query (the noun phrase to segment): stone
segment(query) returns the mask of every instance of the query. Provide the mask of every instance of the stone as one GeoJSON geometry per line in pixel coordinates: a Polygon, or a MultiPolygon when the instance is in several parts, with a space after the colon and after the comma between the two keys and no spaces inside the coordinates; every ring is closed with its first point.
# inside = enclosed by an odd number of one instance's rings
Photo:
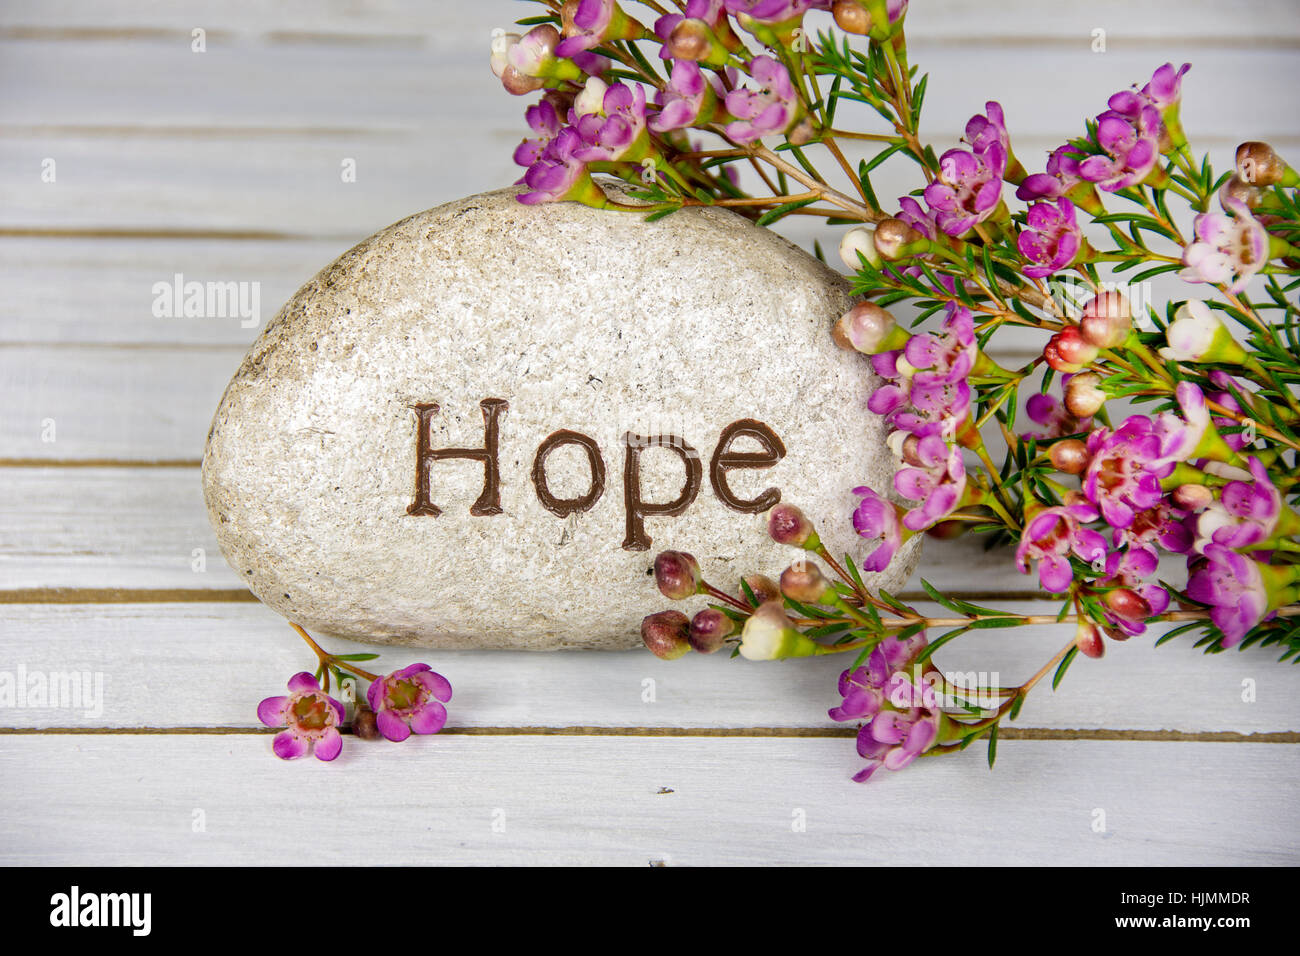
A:
{"type": "MultiPolygon", "coordinates": [[[[835,348],[829,328],[851,301],[845,280],[787,241],[724,209],[691,208],[650,223],[637,213],[596,210],[573,203],[526,207],[507,189],[453,202],[398,222],[351,249],[304,286],[264,328],[224,393],[209,433],[202,474],[209,516],[224,555],[259,599],[308,630],[365,641],[442,648],[629,648],[638,646],[641,618],[666,606],[650,570],[658,550],[691,551],[712,583],[737,591],[743,573],[777,574],[801,553],[770,541],[763,512],[778,500],[801,506],[833,552],[864,553],[849,523],[858,484],[888,491],[895,466],[881,420],[865,407],[876,380],[866,357],[835,348]]],[[[916,564],[919,535],[870,583],[898,589],[916,564]]],[[[691,614],[706,602],[697,598],[674,605],[691,614]]]]}

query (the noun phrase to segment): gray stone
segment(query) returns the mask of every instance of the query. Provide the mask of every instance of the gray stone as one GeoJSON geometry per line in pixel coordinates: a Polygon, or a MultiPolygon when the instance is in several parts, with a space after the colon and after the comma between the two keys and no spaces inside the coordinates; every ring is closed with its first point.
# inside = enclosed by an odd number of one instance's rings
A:
{"type": "MultiPolygon", "coordinates": [[[[771,488],[809,514],[832,551],[862,553],[849,521],[857,484],[888,490],[895,466],[880,419],[865,409],[875,379],[866,358],[836,349],[828,328],[851,302],[843,279],[781,238],[725,210],[694,208],[648,224],[641,215],[562,204],[525,208],[509,189],[464,199],[408,218],[365,240],[322,271],[287,303],[257,339],[223,396],[208,438],[202,476],[210,519],[228,561],[267,605],[311,630],[368,641],[445,648],[621,648],[638,646],[640,618],[667,605],[648,570],[659,549],[692,551],[711,582],[734,590],[742,573],[778,574],[798,553],[767,538],[764,515],[729,508],[711,481],[711,462],[726,426],[756,420],[774,432],[787,453],[774,465],[726,470],[723,492],[740,504],[771,488]],[[500,513],[486,490],[486,457],[427,457],[427,494],[417,495],[418,421],[427,422],[427,449],[484,449],[488,414],[496,415],[500,513]],[[588,453],[579,443],[561,442],[546,456],[541,489],[532,474],[540,444],[561,429],[594,439],[605,474],[603,494],[594,499],[588,453]],[[653,504],[673,501],[683,490],[692,457],[682,441],[698,452],[699,492],[679,516],[653,515],[653,504]],[[652,503],[643,521],[647,550],[628,532],[628,499],[652,503]],[[639,484],[626,491],[627,458],[639,464],[639,484]]],[[[916,538],[873,583],[898,589],[916,564],[916,538]]],[[[730,452],[760,452],[760,441],[742,428],[730,452]]],[[[704,600],[675,605],[691,614],[704,600]]]]}

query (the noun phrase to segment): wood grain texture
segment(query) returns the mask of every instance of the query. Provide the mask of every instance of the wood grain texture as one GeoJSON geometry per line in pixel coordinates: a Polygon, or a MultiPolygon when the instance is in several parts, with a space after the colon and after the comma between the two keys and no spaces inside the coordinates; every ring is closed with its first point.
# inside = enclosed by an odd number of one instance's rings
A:
{"type": "MultiPolygon", "coordinates": [[[[258,604],[161,604],[105,605],[0,605],[0,673],[102,673],[103,713],[87,713],[86,707],[0,708],[0,726],[15,728],[66,727],[256,727],[255,703],[280,691],[288,675],[313,666],[312,654],[277,614],[258,604]],[[184,688],[184,706],[168,688],[184,688]]],[[[718,654],[664,662],[645,652],[436,652],[372,646],[332,639],[325,642],[335,653],[378,651],[384,673],[421,659],[446,675],[456,688],[451,725],[461,727],[846,728],[828,719],[826,709],[839,703],[835,680],[851,658],[755,663],[718,654]]],[[[1109,644],[1104,660],[1077,659],[1054,694],[1046,683],[1035,689],[1014,726],[1030,728],[1259,733],[1300,732],[1300,667],[1277,664],[1274,652],[1256,649],[1206,657],[1185,638],[1159,648],[1152,646],[1158,625],[1149,637],[1109,644]]],[[[935,661],[946,673],[983,671],[989,681],[1011,684],[1025,681],[1071,637],[1069,627],[1030,626],[974,632],[940,650],[935,661]]],[[[647,585],[646,612],[671,605],[647,585]]],[[[1042,614],[1043,605],[1000,601],[1000,607],[1042,614]]]]}
{"type": "Polygon", "coordinates": [[[441,737],[347,747],[334,766],[307,759],[288,766],[270,756],[270,735],[208,737],[0,737],[0,861],[9,864],[252,864],[292,860],[294,864],[405,864],[696,865],[700,864],[1017,865],[1185,864],[1254,865],[1300,862],[1300,844],[1287,807],[1275,797],[1300,786],[1300,765],[1277,744],[1005,742],[991,774],[978,751],[922,763],[864,787],[848,779],[858,763],[849,740],[441,737]],[[195,810],[202,811],[205,832],[194,833],[195,810]],[[328,816],[321,795],[334,794],[328,816]]]}

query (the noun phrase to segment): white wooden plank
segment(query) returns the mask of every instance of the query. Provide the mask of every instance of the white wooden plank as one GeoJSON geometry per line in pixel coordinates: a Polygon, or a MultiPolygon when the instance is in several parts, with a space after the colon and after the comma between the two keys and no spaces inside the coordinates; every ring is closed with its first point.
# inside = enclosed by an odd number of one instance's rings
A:
{"type": "MultiPolygon", "coordinates": [[[[20,666],[27,675],[74,672],[102,677],[100,706],[62,699],[59,706],[0,706],[0,726],[23,728],[75,727],[256,727],[255,706],[263,698],[280,692],[290,674],[314,667],[314,656],[278,615],[259,604],[114,604],[108,605],[0,604],[0,671],[18,680],[20,666]]],[[[758,663],[717,655],[664,662],[643,651],[553,653],[445,651],[377,647],[320,637],[334,653],[374,651],[382,656],[370,669],[386,673],[419,659],[431,664],[454,684],[451,727],[837,728],[847,733],[853,726],[830,721],[826,710],[839,703],[835,682],[851,658],[758,663]]],[[[1086,730],[1267,733],[1300,732],[1300,667],[1277,663],[1275,651],[1255,649],[1206,657],[1185,638],[1155,649],[1156,626],[1148,636],[1110,645],[1103,660],[1076,660],[1055,694],[1046,683],[1034,690],[1014,727],[1086,730]]],[[[972,632],[945,646],[935,659],[944,672],[983,672],[1007,686],[1029,678],[1072,636],[1070,624],[972,632]]],[[[647,585],[646,613],[670,605],[647,585]]],[[[998,607],[1042,613],[1043,605],[1000,601],[998,607]]]]}
{"type": "Polygon", "coordinates": [[[1294,746],[1190,743],[1003,742],[995,772],[988,772],[978,751],[932,760],[862,786],[848,779],[858,763],[848,740],[443,737],[393,745],[348,746],[334,766],[307,759],[288,766],[270,756],[268,735],[224,737],[0,737],[0,860],[8,864],[351,864],[724,865],[729,864],[986,865],[1248,865],[1300,863],[1300,838],[1285,808],[1300,779],[1294,746]]]}
{"type": "MultiPolygon", "coordinates": [[[[25,95],[0,99],[0,125],[15,127],[233,127],[242,128],[423,130],[442,133],[469,166],[486,130],[520,130],[524,100],[505,95],[487,68],[487,36],[494,23],[486,18],[475,31],[457,35],[448,51],[354,46],[213,47],[205,54],[190,53],[188,41],[124,40],[113,42],[0,39],[0,83],[25,95]]],[[[978,43],[915,45],[912,59],[930,74],[924,128],[951,136],[991,98],[1003,102],[1013,135],[1035,134],[1059,139],[1080,133],[1084,119],[1102,111],[1111,92],[1145,80],[1165,60],[1185,60],[1193,53],[1177,41],[1127,48],[1117,43],[1104,54],[1092,53],[1087,34],[1073,47],[1027,44],[1013,51],[978,43]],[[1051,85],[1025,81],[1025,77],[1050,77],[1051,85]]],[[[1183,121],[1194,141],[1202,133],[1236,141],[1295,132],[1286,115],[1286,94],[1300,74],[1300,62],[1289,49],[1213,45],[1194,49],[1195,66],[1184,82],[1183,121]],[[1262,96],[1241,96],[1239,90],[1261,88],[1259,77],[1269,78],[1262,96]]]]}
{"type": "MultiPolygon", "coordinates": [[[[96,0],[8,0],[0,16],[0,28],[19,35],[35,30],[100,31],[154,30],[189,31],[198,24],[249,41],[259,37],[269,42],[337,41],[390,37],[395,40],[426,37],[431,43],[485,21],[502,24],[534,12],[534,5],[504,0],[483,0],[467,5],[408,0],[227,0],[217,6],[205,0],[131,0],[109,4],[96,0]]],[[[997,5],[964,0],[930,0],[910,13],[907,23],[909,36],[928,39],[1000,39],[1073,40],[1103,25],[1115,40],[1166,39],[1174,35],[1184,42],[1229,42],[1242,38],[1265,42],[1300,35],[1295,5],[1286,0],[1254,0],[1229,6],[1215,0],[1167,0],[1135,4],[1125,0],[1094,0],[1085,7],[1046,6],[1036,0],[1001,0],[997,5]]]]}
{"type": "Polygon", "coordinates": [[[305,282],[350,245],[344,240],[254,241],[0,237],[0,260],[7,272],[6,294],[0,304],[0,341],[7,343],[110,343],[194,345],[214,344],[248,346],[272,314],[305,282]],[[185,281],[257,283],[261,322],[248,328],[238,316],[191,318],[154,315],[155,283],[174,284],[178,272],[185,281]]]}
{"type": "Polygon", "coordinates": [[[16,346],[0,350],[0,458],[125,458],[136,460],[200,459],[206,432],[224,387],[243,357],[242,347],[185,350],[148,348],[48,348],[16,346]]]}

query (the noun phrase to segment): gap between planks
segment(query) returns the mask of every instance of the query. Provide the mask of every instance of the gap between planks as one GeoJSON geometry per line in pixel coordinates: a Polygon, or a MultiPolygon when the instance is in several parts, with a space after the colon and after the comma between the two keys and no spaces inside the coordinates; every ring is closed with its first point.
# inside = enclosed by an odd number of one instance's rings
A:
{"type": "MultiPolygon", "coordinates": [[[[695,728],[686,727],[520,726],[516,727],[449,727],[439,731],[441,735],[466,736],[650,737],[681,738],[854,738],[859,731],[854,727],[812,728],[793,727],[695,728]]],[[[1269,732],[1199,731],[1116,729],[1028,728],[1000,727],[998,740],[1191,742],[1273,744],[1300,744],[1300,732],[1289,731],[1269,732]]],[[[238,727],[65,727],[18,728],[0,727],[0,736],[85,735],[219,736],[268,735],[278,733],[278,728],[238,727]]]]}

